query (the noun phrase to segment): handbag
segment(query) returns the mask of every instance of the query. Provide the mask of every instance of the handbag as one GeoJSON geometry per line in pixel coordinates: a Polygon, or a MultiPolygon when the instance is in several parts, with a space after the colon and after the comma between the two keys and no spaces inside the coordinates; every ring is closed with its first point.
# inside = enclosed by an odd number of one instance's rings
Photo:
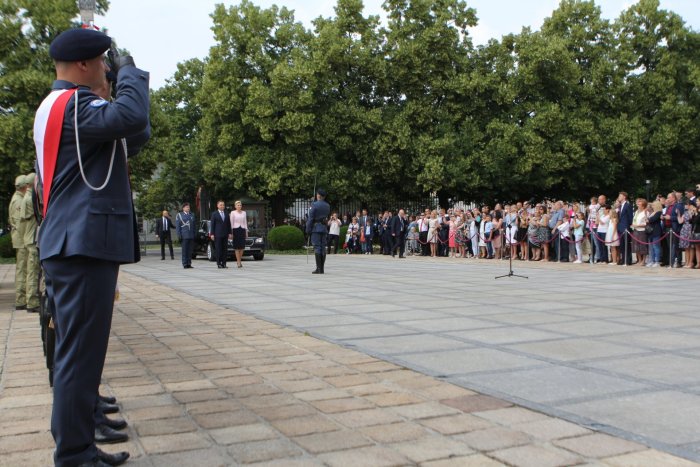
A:
{"type": "Polygon", "coordinates": [[[649,235],[653,234],[654,230],[654,229],[653,225],[647,224],[645,227],[645,232],[649,235]]]}

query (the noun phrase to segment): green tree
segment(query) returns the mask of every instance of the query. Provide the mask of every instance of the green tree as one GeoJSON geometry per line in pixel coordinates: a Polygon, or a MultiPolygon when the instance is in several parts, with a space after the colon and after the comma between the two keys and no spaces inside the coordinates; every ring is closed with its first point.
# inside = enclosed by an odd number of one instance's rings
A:
{"type": "MultiPolygon", "coordinates": [[[[48,92],[55,77],[53,63],[48,54],[49,44],[57,34],[66,29],[77,25],[78,5],[74,0],[3,0],[0,4],[0,156],[3,162],[0,166],[0,186],[4,192],[14,192],[14,179],[17,174],[31,172],[34,166],[35,152],[33,140],[33,124],[35,111],[48,92]]],[[[102,0],[97,2],[98,13],[103,14],[108,10],[108,1],[102,0]]]]}
{"type": "Polygon", "coordinates": [[[658,0],[641,0],[623,13],[615,24],[615,28],[619,35],[620,47],[623,58],[620,62],[625,73],[626,86],[623,100],[626,112],[634,117],[643,128],[638,157],[626,165],[628,190],[633,192],[635,187],[642,187],[644,178],[652,180],[658,189],[684,189],[685,185],[696,180],[689,180],[689,174],[697,174],[700,167],[700,83],[700,34],[689,29],[678,14],[660,9],[658,0]]]}
{"type": "Polygon", "coordinates": [[[152,135],[149,143],[131,163],[135,189],[138,194],[136,201],[139,211],[148,216],[166,209],[175,208],[185,201],[189,201],[193,206],[198,187],[204,183],[203,168],[205,158],[199,150],[197,138],[201,116],[201,108],[196,99],[196,95],[202,84],[205,63],[197,58],[178,64],[177,70],[172,79],[162,88],[152,93],[151,102],[151,117],[152,135]]]}
{"type": "Polygon", "coordinates": [[[309,33],[294,17],[291,11],[274,6],[268,9],[262,9],[245,0],[240,5],[227,8],[219,4],[212,16],[217,44],[212,48],[206,64],[201,90],[196,95],[202,110],[198,137],[200,151],[208,156],[204,162],[203,174],[215,193],[224,198],[243,192],[253,197],[272,198],[310,192],[313,185],[314,167],[314,149],[311,144],[315,118],[313,111],[313,72],[307,60],[309,33]]]}

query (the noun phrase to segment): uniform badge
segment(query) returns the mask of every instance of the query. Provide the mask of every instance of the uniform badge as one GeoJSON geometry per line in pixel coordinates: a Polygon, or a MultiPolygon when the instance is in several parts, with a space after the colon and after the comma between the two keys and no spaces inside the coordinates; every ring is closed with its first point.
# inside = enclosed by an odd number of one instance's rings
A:
{"type": "Polygon", "coordinates": [[[99,98],[92,101],[91,101],[89,105],[92,107],[96,107],[95,108],[103,106],[109,103],[107,101],[103,99],[99,98]]]}

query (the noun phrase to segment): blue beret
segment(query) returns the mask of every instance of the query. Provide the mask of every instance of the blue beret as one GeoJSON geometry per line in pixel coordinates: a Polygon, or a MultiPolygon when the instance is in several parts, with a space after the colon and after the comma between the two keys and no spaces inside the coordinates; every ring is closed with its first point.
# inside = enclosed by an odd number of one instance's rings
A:
{"type": "Polygon", "coordinates": [[[317,195],[318,194],[325,198],[327,196],[327,192],[323,188],[319,188],[317,191],[317,195]]]}
{"type": "Polygon", "coordinates": [[[98,57],[110,48],[112,42],[110,37],[103,33],[92,29],[69,29],[58,35],[52,42],[49,49],[49,54],[54,60],[72,62],[92,59],[98,57]]]}

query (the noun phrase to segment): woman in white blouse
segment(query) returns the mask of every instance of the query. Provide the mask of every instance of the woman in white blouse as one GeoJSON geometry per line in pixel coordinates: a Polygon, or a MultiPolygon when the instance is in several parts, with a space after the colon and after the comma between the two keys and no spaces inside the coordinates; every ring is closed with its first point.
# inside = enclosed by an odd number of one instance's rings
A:
{"type": "Polygon", "coordinates": [[[246,214],[246,212],[242,210],[242,201],[235,201],[235,210],[231,211],[230,216],[230,220],[232,231],[233,239],[232,243],[235,251],[235,255],[238,268],[242,268],[242,264],[241,260],[245,247],[245,242],[247,237],[248,229],[246,214]]]}

